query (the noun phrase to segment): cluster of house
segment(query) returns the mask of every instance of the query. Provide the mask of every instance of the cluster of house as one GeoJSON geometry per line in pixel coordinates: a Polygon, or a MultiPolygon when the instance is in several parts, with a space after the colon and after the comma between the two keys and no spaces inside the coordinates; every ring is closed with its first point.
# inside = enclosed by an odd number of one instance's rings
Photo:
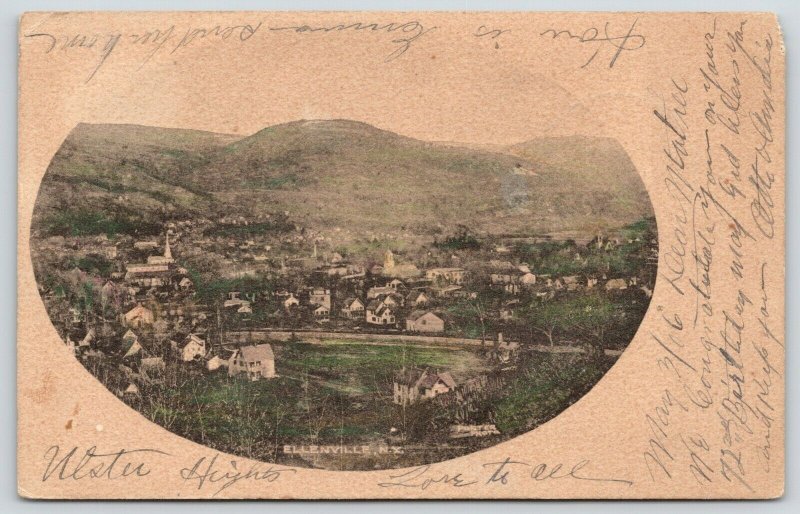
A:
{"type": "MultiPolygon", "coordinates": [[[[458,400],[463,400],[471,394],[485,389],[490,382],[485,375],[477,376],[459,383],[454,378],[450,372],[436,370],[402,367],[394,376],[392,397],[395,404],[406,406],[442,397],[455,396],[458,400]]],[[[504,342],[500,336],[492,351],[490,356],[498,359],[502,362],[508,362],[517,357],[519,350],[519,344],[514,342],[504,342]]]]}
{"type": "MultiPolygon", "coordinates": [[[[212,350],[204,338],[204,328],[197,332],[192,332],[181,338],[169,341],[169,351],[166,358],[185,363],[201,361],[209,372],[226,367],[230,376],[244,375],[251,380],[276,377],[274,355],[270,344],[242,346],[234,350],[212,350]]],[[[162,380],[166,367],[164,353],[150,350],[137,333],[152,328],[158,317],[152,308],[142,302],[137,302],[118,317],[125,332],[119,339],[117,350],[130,381],[129,385],[120,393],[130,395],[138,395],[141,383],[158,383],[162,380]]],[[[163,254],[150,255],[145,263],[128,263],[123,278],[123,290],[127,300],[142,298],[140,292],[160,291],[168,293],[175,289],[190,290],[193,285],[186,275],[186,271],[177,266],[172,255],[168,233],[163,254]]],[[[83,336],[74,341],[68,329],[64,344],[76,355],[92,355],[97,337],[96,329],[90,328],[83,336]]],[[[237,293],[230,293],[223,307],[236,309],[240,313],[253,312],[250,308],[251,300],[242,297],[237,293]]],[[[108,280],[101,290],[103,301],[118,294],[122,287],[117,283],[108,280]]],[[[149,251],[159,248],[155,241],[140,241],[134,243],[134,250],[149,251]]],[[[167,303],[159,305],[166,308],[168,314],[174,314],[167,303]]],[[[85,320],[76,318],[75,323],[85,320]]]]}
{"type": "MultiPolygon", "coordinates": [[[[409,332],[442,333],[446,331],[446,318],[432,306],[441,304],[451,298],[474,298],[478,295],[467,286],[468,271],[458,267],[434,267],[404,278],[396,277],[398,267],[391,252],[387,250],[384,265],[377,270],[370,270],[385,279],[379,285],[360,290],[361,296],[351,293],[359,288],[348,288],[351,294],[343,299],[331,300],[331,288],[308,287],[296,292],[282,291],[277,293],[286,311],[306,310],[317,323],[325,323],[336,317],[361,323],[368,327],[399,328],[409,332]],[[332,309],[335,302],[337,310],[332,309]]],[[[558,291],[572,291],[602,287],[607,291],[619,291],[637,286],[637,277],[609,279],[605,276],[564,276],[535,275],[527,265],[515,265],[508,261],[493,260],[488,263],[489,269],[488,276],[489,286],[503,296],[514,298],[524,292],[542,299],[552,298],[558,291]]],[[[337,263],[327,264],[313,272],[340,279],[351,277],[352,267],[338,259],[337,263]]],[[[503,319],[509,319],[508,308],[499,313],[503,319]]],[[[653,292],[643,286],[643,290],[649,295],[653,292]]],[[[508,300],[509,306],[515,300],[508,300]]]]}
{"type": "Polygon", "coordinates": [[[537,275],[533,273],[527,265],[515,265],[511,262],[493,260],[489,263],[492,270],[489,275],[492,287],[510,295],[517,295],[525,291],[531,291],[538,297],[552,296],[555,292],[563,290],[572,291],[583,289],[592,289],[601,285],[607,291],[618,291],[637,286],[638,280],[636,276],[609,279],[606,274],[582,276],[578,275],[571,275],[556,277],[547,274],[537,275]]]}
{"type": "MultiPolygon", "coordinates": [[[[188,363],[201,362],[208,371],[215,371],[226,367],[230,376],[242,375],[251,380],[275,377],[275,358],[270,344],[262,344],[242,346],[232,350],[213,350],[200,333],[189,333],[185,337],[169,341],[168,357],[177,362],[188,363]]],[[[119,340],[119,350],[125,369],[138,369],[138,374],[129,376],[132,380],[125,392],[127,394],[138,394],[139,390],[137,382],[160,383],[166,368],[164,357],[150,351],[136,332],[146,328],[154,322],[154,313],[149,309],[139,304],[123,316],[123,322],[127,330],[119,340]]],[[[90,329],[83,338],[76,342],[68,334],[65,339],[66,346],[77,356],[93,352],[92,347],[96,339],[95,329],[90,329]]]]}
{"type": "Polygon", "coordinates": [[[445,332],[445,320],[434,311],[425,309],[432,299],[431,292],[423,288],[410,290],[404,281],[394,278],[382,285],[369,288],[363,297],[352,295],[341,300],[336,312],[332,312],[333,306],[331,289],[320,287],[308,287],[298,292],[281,291],[276,293],[285,310],[289,312],[300,309],[306,309],[317,323],[327,323],[333,316],[374,327],[402,327],[411,332],[445,332]]]}

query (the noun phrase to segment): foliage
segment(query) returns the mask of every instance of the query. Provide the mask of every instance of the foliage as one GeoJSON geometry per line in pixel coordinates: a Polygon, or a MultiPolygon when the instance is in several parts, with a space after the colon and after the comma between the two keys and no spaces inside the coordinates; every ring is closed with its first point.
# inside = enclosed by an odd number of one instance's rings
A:
{"type": "Polygon", "coordinates": [[[526,362],[521,374],[507,385],[508,394],[502,396],[495,401],[496,426],[502,433],[517,433],[534,428],[550,419],[586,394],[597,381],[606,373],[613,363],[613,359],[598,359],[583,355],[568,355],[533,353],[526,362]]]}
{"type": "Polygon", "coordinates": [[[437,241],[434,244],[437,248],[450,251],[461,250],[477,250],[481,248],[481,243],[473,232],[466,226],[462,225],[458,225],[457,231],[455,235],[448,237],[441,242],[437,241]]]}
{"type": "Polygon", "coordinates": [[[95,274],[107,278],[113,269],[113,263],[103,256],[98,254],[89,254],[80,258],[76,262],[73,258],[73,266],[85,272],[95,274]]]}
{"type": "Polygon", "coordinates": [[[45,234],[49,236],[87,236],[104,234],[111,238],[118,234],[139,235],[149,235],[158,234],[161,230],[160,225],[134,218],[124,213],[97,211],[82,209],[65,209],[52,212],[43,220],[42,225],[45,234]]]}

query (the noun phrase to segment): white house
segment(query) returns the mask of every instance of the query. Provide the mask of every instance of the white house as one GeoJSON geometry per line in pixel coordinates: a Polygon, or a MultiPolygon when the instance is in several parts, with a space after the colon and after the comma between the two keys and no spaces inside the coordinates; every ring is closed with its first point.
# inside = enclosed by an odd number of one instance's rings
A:
{"type": "Polygon", "coordinates": [[[289,293],[289,294],[283,302],[284,308],[288,310],[290,308],[299,306],[299,300],[295,297],[293,293],[289,293]]]}
{"type": "Polygon", "coordinates": [[[330,313],[329,308],[324,305],[317,305],[313,310],[314,319],[318,322],[325,322],[329,321],[330,313]]]}
{"type": "Polygon", "coordinates": [[[195,334],[189,334],[178,347],[178,355],[180,359],[185,362],[189,362],[198,357],[204,357],[206,354],[206,341],[195,334]]]}
{"type": "Polygon", "coordinates": [[[208,359],[206,363],[206,367],[208,371],[214,371],[222,367],[228,367],[228,361],[224,359],[219,355],[213,355],[208,359]]]}
{"type": "Polygon", "coordinates": [[[154,315],[151,310],[139,304],[123,315],[123,324],[128,327],[135,328],[139,328],[145,325],[152,325],[154,321],[154,315]]]}
{"type": "Polygon", "coordinates": [[[392,280],[387,284],[387,287],[389,287],[396,291],[401,291],[406,289],[405,283],[399,279],[396,278],[392,280]]]}
{"type": "Polygon", "coordinates": [[[411,313],[406,320],[406,330],[414,332],[440,333],[444,331],[445,324],[444,320],[431,311],[426,311],[418,310],[411,313]]]}
{"type": "Polygon", "coordinates": [[[234,351],[229,361],[228,372],[230,376],[234,376],[244,373],[249,380],[256,381],[262,378],[272,378],[276,376],[275,369],[274,354],[270,344],[261,344],[257,345],[244,346],[234,351]]]}
{"type": "Polygon", "coordinates": [[[408,296],[406,300],[409,305],[413,307],[421,306],[427,304],[430,300],[424,291],[416,290],[418,291],[412,291],[408,296]]]}
{"type": "Polygon", "coordinates": [[[450,373],[445,372],[441,373],[432,373],[427,370],[421,372],[413,370],[403,370],[396,375],[393,386],[393,400],[395,404],[406,405],[415,403],[419,401],[434,398],[441,394],[447,393],[455,389],[457,385],[450,373]]]}
{"type": "Polygon", "coordinates": [[[346,299],[343,306],[341,310],[343,316],[348,318],[355,319],[359,318],[363,316],[365,311],[365,305],[359,298],[351,297],[346,299]]]}
{"type": "Polygon", "coordinates": [[[331,294],[330,289],[319,288],[315,288],[309,291],[309,304],[314,305],[323,306],[330,310],[331,306],[331,294]]]}
{"type": "Polygon", "coordinates": [[[365,319],[368,324],[377,325],[394,325],[396,321],[394,310],[391,305],[388,305],[379,299],[373,299],[368,305],[365,312],[365,319]]]}

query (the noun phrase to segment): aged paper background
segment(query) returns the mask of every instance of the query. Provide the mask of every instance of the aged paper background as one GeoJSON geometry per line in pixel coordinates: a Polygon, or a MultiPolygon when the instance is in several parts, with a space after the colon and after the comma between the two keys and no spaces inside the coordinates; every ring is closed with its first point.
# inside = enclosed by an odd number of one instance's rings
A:
{"type": "MultiPolygon", "coordinates": [[[[20,25],[18,304],[19,494],[36,498],[773,498],[784,489],[784,53],[778,21],[769,14],[350,13],[34,13],[24,16],[20,25]],[[392,485],[401,471],[340,472],[299,469],[261,479],[252,475],[220,490],[222,482],[183,480],[182,473],[200,459],[217,453],[174,435],[128,408],[70,357],[50,323],[34,281],[28,246],[31,214],[39,181],[62,140],[77,123],[128,123],[249,134],[270,124],[313,118],[351,118],[418,139],[483,143],[515,141],[542,135],[610,135],[620,140],[641,174],[656,212],[660,242],[659,276],[649,311],[635,339],[611,371],[579,402],[537,430],[492,448],[432,466],[404,485],[392,485]],[[52,446],[111,453],[126,449],[156,449],[167,454],[128,460],[149,473],[112,479],[100,468],[96,477],[45,475],[52,446]],[[270,31],[268,27],[349,25],[356,23],[396,24],[397,30],[270,31]],[[706,141],[724,141],[738,161],[707,163],[706,141]],[[174,26],[174,37],[142,41],[142,35],[174,26]],[[230,37],[210,33],[215,26],[232,27],[230,37]],[[625,35],[643,35],[646,43],[639,49],[625,35]],[[734,198],[724,192],[733,184],[743,192],[734,198]],[[571,32],[555,38],[548,30],[571,32]]],[[[220,471],[253,469],[254,463],[228,455],[220,471]]]]}

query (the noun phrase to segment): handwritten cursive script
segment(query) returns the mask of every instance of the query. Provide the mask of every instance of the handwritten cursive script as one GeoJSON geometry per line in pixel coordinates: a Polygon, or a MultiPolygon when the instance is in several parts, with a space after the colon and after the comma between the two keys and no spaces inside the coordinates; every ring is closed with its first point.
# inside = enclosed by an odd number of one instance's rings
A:
{"type": "Polygon", "coordinates": [[[635,19],[626,32],[611,32],[609,21],[604,24],[602,33],[597,27],[591,27],[582,31],[562,30],[551,28],[541,32],[539,36],[548,36],[555,40],[563,37],[595,50],[579,68],[587,68],[604,48],[609,48],[612,53],[607,67],[612,69],[623,52],[629,52],[641,49],[645,44],[646,40],[643,34],[635,32],[635,26],[639,19],[635,19]]]}
{"type": "Polygon", "coordinates": [[[420,466],[404,472],[390,475],[388,479],[377,484],[381,487],[390,488],[410,488],[424,490],[436,485],[459,488],[477,485],[496,485],[503,486],[512,482],[515,478],[540,482],[567,479],[583,481],[603,482],[611,484],[633,485],[633,481],[626,479],[604,477],[590,474],[586,468],[590,465],[590,460],[581,460],[571,466],[563,464],[533,463],[514,459],[508,457],[500,461],[484,463],[478,471],[450,473],[442,472],[430,465],[420,466]]]}
{"type": "Polygon", "coordinates": [[[224,490],[244,480],[269,483],[276,482],[284,473],[296,473],[294,469],[277,467],[270,465],[266,466],[260,463],[255,463],[245,466],[235,459],[224,463],[219,458],[219,454],[215,454],[212,458],[202,457],[195,462],[191,467],[182,468],[179,473],[185,484],[195,482],[198,490],[206,486],[217,486],[213,494],[215,496],[224,490]]]}
{"type": "Polygon", "coordinates": [[[98,452],[96,445],[82,451],[76,446],[63,453],[59,445],[53,445],[44,454],[46,465],[42,478],[43,483],[53,478],[60,480],[72,480],[95,479],[115,480],[130,477],[138,478],[149,475],[151,470],[144,459],[159,455],[165,456],[170,454],[157,449],[124,449],[108,452],[98,452]]]}

